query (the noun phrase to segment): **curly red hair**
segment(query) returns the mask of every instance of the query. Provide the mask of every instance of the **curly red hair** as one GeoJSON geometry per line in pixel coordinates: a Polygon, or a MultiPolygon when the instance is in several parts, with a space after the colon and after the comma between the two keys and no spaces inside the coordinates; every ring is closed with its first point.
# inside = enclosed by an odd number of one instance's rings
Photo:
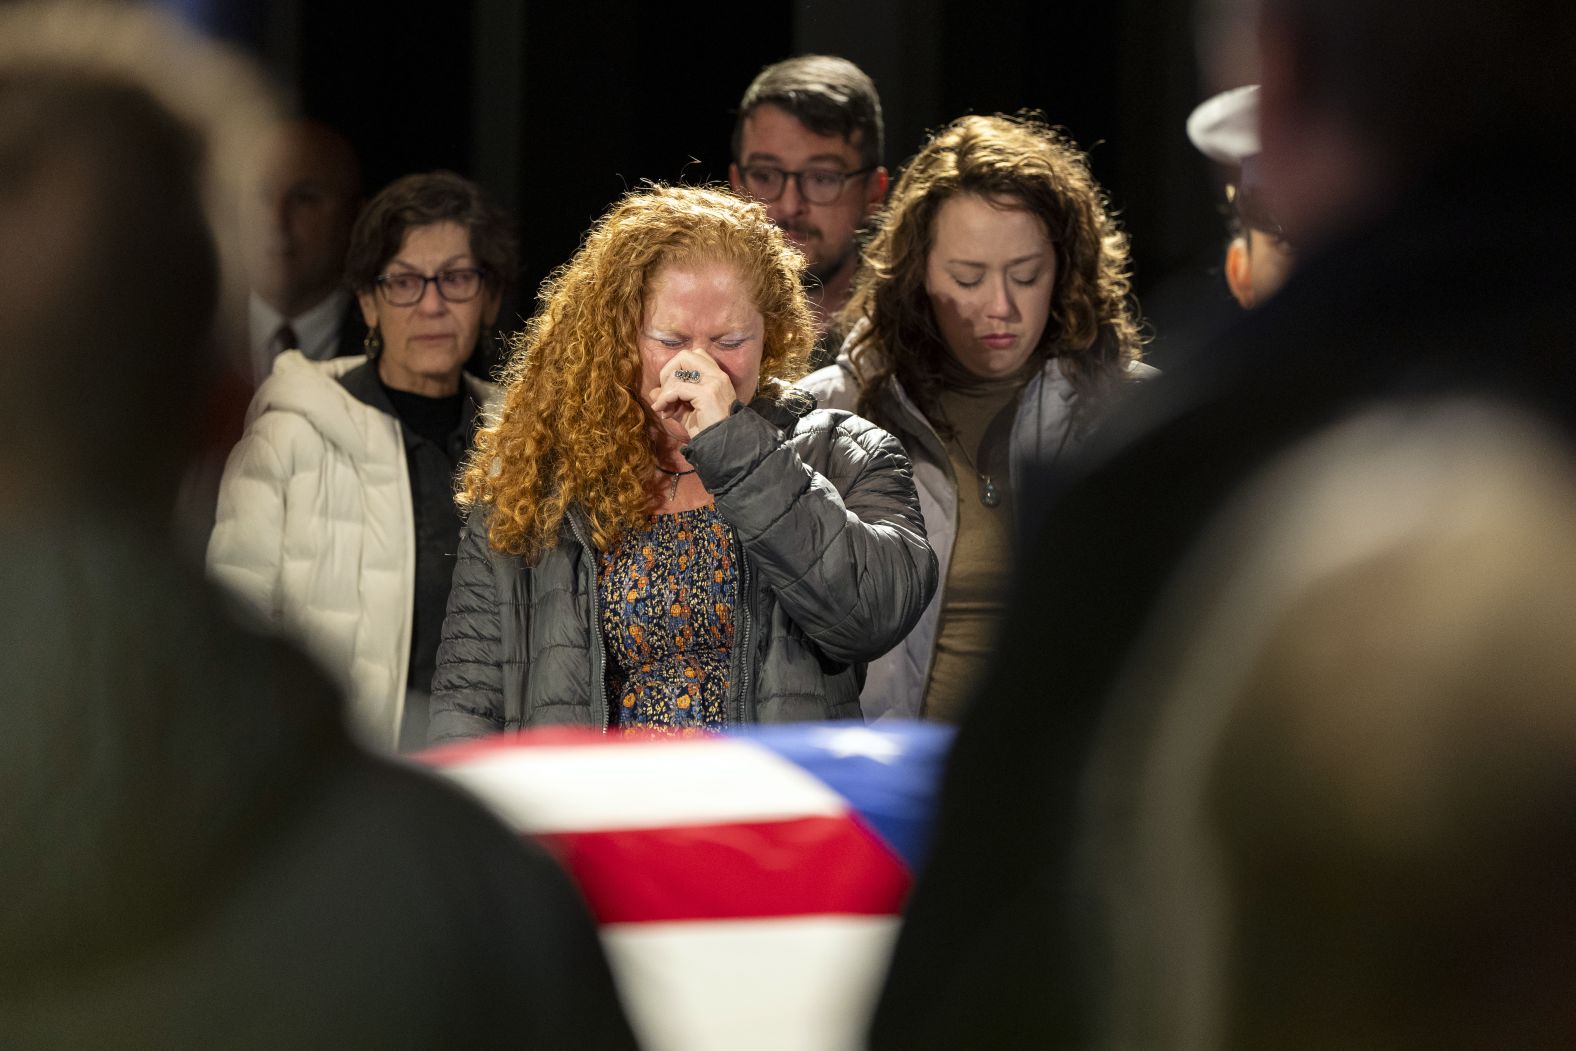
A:
{"type": "Polygon", "coordinates": [[[593,545],[606,551],[645,520],[653,455],[649,435],[653,420],[638,390],[642,369],[636,340],[652,279],[666,266],[697,261],[720,262],[736,267],[765,323],[760,394],[779,398],[803,372],[815,335],[800,279],[804,260],[768,219],[762,206],[721,189],[657,185],[628,193],[592,228],[579,252],[543,285],[538,313],[514,340],[512,356],[504,374],[505,400],[499,417],[480,430],[461,479],[459,502],[468,509],[490,506],[489,542],[493,549],[533,561],[558,542],[571,506],[585,515],[593,545]]]}

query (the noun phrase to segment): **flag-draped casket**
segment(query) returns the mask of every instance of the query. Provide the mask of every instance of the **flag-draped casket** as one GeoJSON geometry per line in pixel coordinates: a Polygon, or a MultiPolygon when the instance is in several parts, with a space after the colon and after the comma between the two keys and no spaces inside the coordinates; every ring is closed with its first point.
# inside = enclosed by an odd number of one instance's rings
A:
{"type": "Polygon", "coordinates": [[[934,724],[820,724],[765,727],[713,737],[618,739],[590,731],[547,730],[435,750],[422,759],[481,799],[511,827],[548,845],[576,878],[596,918],[626,1006],[643,1043],[654,1048],[830,1048],[858,1046],[885,968],[900,911],[921,853],[950,730],[934,724]]]}

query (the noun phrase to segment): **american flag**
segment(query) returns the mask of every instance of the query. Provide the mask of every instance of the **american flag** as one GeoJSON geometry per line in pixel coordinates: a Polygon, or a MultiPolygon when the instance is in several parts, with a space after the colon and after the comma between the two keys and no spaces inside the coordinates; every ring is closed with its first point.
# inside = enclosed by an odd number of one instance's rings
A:
{"type": "Polygon", "coordinates": [[[626,1008],[644,1045],[655,1049],[817,1049],[859,1046],[888,960],[899,914],[922,852],[950,730],[933,724],[890,724],[868,727],[844,723],[773,726],[713,737],[618,739],[588,730],[545,730],[434,750],[421,759],[478,797],[516,831],[536,837],[557,854],[577,880],[597,920],[626,1008]]]}

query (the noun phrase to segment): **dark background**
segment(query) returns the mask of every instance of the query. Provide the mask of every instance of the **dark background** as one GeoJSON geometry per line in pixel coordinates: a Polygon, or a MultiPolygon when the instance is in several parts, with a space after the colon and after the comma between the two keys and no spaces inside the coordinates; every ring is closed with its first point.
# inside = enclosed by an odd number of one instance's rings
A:
{"type": "Polygon", "coordinates": [[[1213,0],[862,0],[818,0],[733,6],[645,3],[385,0],[376,5],[290,0],[168,0],[168,6],[260,57],[301,111],[344,130],[361,153],[369,194],[400,174],[446,166],[478,180],[518,218],[523,269],[513,315],[529,313],[539,281],[571,255],[588,225],[625,189],[648,179],[695,182],[726,179],[734,104],[762,66],[792,54],[819,51],[845,55],[873,75],[882,97],[887,126],[886,164],[894,171],[921,145],[925,131],[967,112],[1038,110],[1082,144],[1133,241],[1136,292],[1158,338],[1150,355],[1162,362],[1230,309],[1218,264],[1225,237],[1217,206],[1217,176],[1187,142],[1183,124],[1192,106],[1218,87],[1198,71],[1194,7],[1213,0]]]}

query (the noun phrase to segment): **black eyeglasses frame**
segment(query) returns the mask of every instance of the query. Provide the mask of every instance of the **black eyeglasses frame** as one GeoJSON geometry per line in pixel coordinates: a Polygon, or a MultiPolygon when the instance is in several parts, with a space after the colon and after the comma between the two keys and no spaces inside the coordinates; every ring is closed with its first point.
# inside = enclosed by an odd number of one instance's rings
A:
{"type": "Polygon", "coordinates": [[[458,267],[441,270],[434,275],[424,275],[411,271],[381,275],[373,281],[386,301],[390,306],[413,306],[421,302],[429,284],[435,285],[440,298],[447,303],[463,303],[472,301],[480,294],[488,280],[490,272],[486,267],[458,267]],[[458,298],[446,293],[441,280],[447,275],[473,273],[477,279],[476,289],[471,294],[458,298]],[[395,300],[390,286],[397,279],[421,279],[422,285],[415,297],[406,301],[395,300]]]}
{"type": "Polygon", "coordinates": [[[739,166],[740,179],[746,190],[759,201],[769,204],[779,200],[786,191],[789,179],[792,178],[800,197],[812,204],[832,204],[845,192],[850,181],[874,172],[880,166],[869,165],[859,169],[845,172],[830,168],[812,168],[792,171],[772,165],[752,164],[739,166]],[[803,175],[812,174],[834,174],[841,177],[841,181],[835,192],[827,200],[816,200],[806,193],[803,175]],[[750,189],[748,173],[753,170],[777,172],[783,178],[778,192],[770,197],[763,196],[750,189]]]}

